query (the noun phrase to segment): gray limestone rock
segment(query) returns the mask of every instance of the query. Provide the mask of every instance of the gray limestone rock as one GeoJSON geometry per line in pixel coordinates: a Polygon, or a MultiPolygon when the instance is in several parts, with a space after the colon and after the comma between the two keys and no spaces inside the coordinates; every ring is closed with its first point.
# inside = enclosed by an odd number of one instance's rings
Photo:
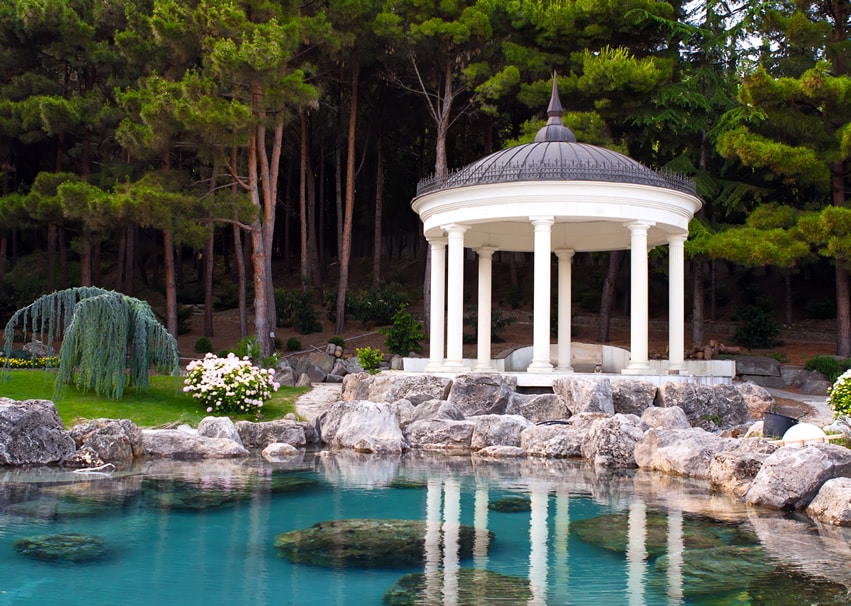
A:
{"type": "Polygon", "coordinates": [[[825,482],[807,508],[806,512],[810,517],[830,524],[842,526],[851,526],[851,477],[837,477],[825,482]]]}
{"type": "Polygon", "coordinates": [[[569,412],[573,415],[584,412],[600,412],[608,414],[614,414],[611,383],[608,379],[592,380],[568,376],[555,379],[553,383],[553,390],[555,394],[562,398],[569,412]]]}
{"type": "Polygon", "coordinates": [[[520,433],[533,424],[527,419],[518,415],[498,415],[493,414],[475,416],[470,419],[476,424],[471,440],[471,450],[476,451],[491,446],[505,446],[520,447],[520,433]]]}
{"type": "Polygon", "coordinates": [[[432,419],[414,422],[406,428],[405,434],[411,447],[426,450],[452,452],[469,452],[471,448],[472,437],[476,426],[475,422],[471,420],[432,419]]]}
{"type": "Polygon", "coordinates": [[[660,471],[690,477],[708,479],[712,457],[716,454],[734,447],[736,440],[732,438],[721,438],[700,428],[689,429],[652,429],[646,432],[643,438],[637,442],[634,452],[636,463],[640,468],[660,471]]]}
{"type": "Polygon", "coordinates": [[[513,393],[505,410],[505,414],[513,414],[520,415],[535,423],[542,421],[564,419],[568,418],[570,414],[563,400],[555,394],[527,394],[513,393]]]}
{"type": "Polygon", "coordinates": [[[117,464],[127,463],[144,454],[143,438],[141,429],[134,423],[127,419],[98,419],[72,427],[70,433],[78,448],[86,446],[94,451],[103,462],[117,464]]]}
{"type": "Polygon", "coordinates": [[[218,417],[208,416],[200,421],[198,427],[198,435],[217,438],[226,438],[234,441],[239,444],[243,444],[242,440],[237,429],[232,420],[228,417],[218,417]]]}
{"type": "Polygon", "coordinates": [[[522,431],[520,437],[520,446],[531,456],[553,458],[581,457],[581,446],[583,438],[583,432],[572,426],[565,423],[545,424],[530,426],[522,431]]]}
{"type": "Polygon", "coordinates": [[[474,455],[481,458],[518,458],[526,456],[526,451],[522,448],[518,446],[491,445],[474,452],[474,455]]]}
{"type": "Polygon", "coordinates": [[[337,448],[352,448],[359,452],[367,452],[379,454],[398,454],[408,449],[408,445],[403,435],[396,415],[392,405],[360,400],[339,400],[331,405],[324,413],[317,418],[317,424],[321,440],[330,446],[337,448]]]}
{"type": "Polygon", "coordinates": [[[629,379],[614,381],[611,384],[612,400],[615,413],[632,414],[641,416],[644,410],[653,405],[657,391],[656,385],[648,382],[629,379]]]}
{"type": "Polygon", "coordinates": [[[446,400],[452,382],[449,378],[417,373],[383,372],[373,375],[363,372],[352,372],[344,377],[341,398],[345,400],[365,400],[381,403],[388,403],[406,399],[416,406],[425,401],[435,399],[446,400]]]}
{"type": "Polygon", "coordinates": [[[641,419],[648,427],[656,429],[689,429],[691,426],[687,417],[681,408],[677,406],[667,407],[660,407],[652,406],[645,409],[641,415],[641,419]]]}
{"type": "Polygon", "coordinates": [[[740,355],[735,358],[737,375],[749,375],[770,376],[781,377],[780,364],[776,359],[766,356],[744,356],[740,355]]]}
{"type": "Polygon", "coordinates": [[[799,393],[807,395],[813,395],[824,396],[828,395],[828,391],[832,385],[828,380],[818,380],[810,379],[800,386],[799,393]]]}
{"type": "Polygon", "coordinates": [[[264,422],[238,421],[235,426],[242,444],[248,449],[262,449],[273,443],[287,443],[298,448],[304,447],[309,443],[315,443],[318,439],[315,435],[315,431],[310,424],[297,421],[285,420],[277,420],[264,422]],[[313,439],[309,441],[308,436],[309,434],[313,439]]]}
{"type": "Polygon", "coordinates": [[[721,384],[712,386],[699,384],[666,382],[659,389],[657,403],[664,407],[678,406],[683,409],[691,425],[712,431],[734,427],[745,423],[748,419],[748,410],[745,400],[734,386],[721,384]]]}
{"type": "Polygon", "coordinates": [[[646,427],[636,415],[618,413],[613,416],[600,419],[593,423],[589,431],[585,434],[581,446],[582,457],[591,462],[596,466],[629,468],[637,466],[634,457],[635,444],[642,439],[646,427]]]}
{"type": "Polygon", "coordinates": [[[744,496],[765,461],[778,447],[770,442],[758,438],[737,440],[736,444],[730,449],[715,454],[712,458],[709,469],[709,480],[724,493],[731,494],[739,498],[744,496]]]}
{"type": "Polygon", "coordinates": [[[245,447],[229,439],[223,438],[211,438],[191,434],[177,429],[155,430],[142,430],[145,453],[148,457],[168,458],[184,460],[228,458],[247,456],[249,452],[245,447]]]}
{"type": "Polygon", "coordinates": [[[75,449],[75,441],[65,428],[53,402],[46,400],[33,400],[17,401],[6,398],[0,398],[0,465],[21,465],[58,463],[73,453],[75,449]]]}
{"type": "Polygon", "coordinates": [[[287,443],[272,443],[264,448],[261,453],[261,456],[268,461],[273,462],[287,460],[291,459],[300,455],[301,451],[297,448],[287,443]]]}
{"type": "Polygon", "coordinates": [[[771,408],[775,403],[773,396],[763,387],[747,380],[746,382],[736,383],[734,386],[744,399],[749,415],[751,419],[761,419],[771,408]]]}
{"type": "Polygon", "coordinates": [[[497,414],[504,414],[509,402],[516,389],[516,378],[512,376],[498,373],[471,373],[456,376],[446,399],[453,404],[467,417],[476,415],[497,414]]]}
{"type": "Polygon", "coordinates": [[[836,445],[818,444],[803,448],[785,447],[779,449],[766,459],[745,496],[746,503],[780,509],[804,509],[816,495],[823,484],[831,478],[851,475],[851,450],[836,445]]]}

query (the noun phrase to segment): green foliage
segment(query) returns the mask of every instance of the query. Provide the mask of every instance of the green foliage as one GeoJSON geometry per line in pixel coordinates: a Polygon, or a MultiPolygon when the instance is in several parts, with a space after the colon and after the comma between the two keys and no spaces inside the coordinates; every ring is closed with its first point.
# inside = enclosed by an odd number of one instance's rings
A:
{"type": "Polygon", "coordinates": [[[392,317],[392,327],[379,329],[380,333],[386,336],[385,345],[390,352],[402,356],[406,356],[413,352],[419,352],[422,348],[420,341],[425,338],[423,324],[415,319],[407,309],[407,305],[400,305],[396,312],[392,317]]]}
{"type": "Polygon", "coordinates": [[[194,351],[197,353],[213,353],[213,347],[212,343],[208,337],[202,336],[196,340],[194,347],[194,351]]]}
{"type": "Polygon", "coordinates": [[[53,343],[59,336],[64,336],[59,354],[59,370],[56,380],[56,390],[73,383],[82,390],[93,389],[96,394],[119,400],[128,384],[141,391],[147,389],[149,373],[152,366],[162,373],[178,373],[178,357],[176,341],[159,322],[147,302],[115,292],[93,287],[80,287],[55,292],[41,297],[31,304],[17,311],[8,322],[5,329],[5,350],[7,358],[12,348],[17,325],[23,328],[23,339],[27,341],[27,330],[44,343],[53,343]]]}
{"type": "MultiPolygon", "coordinates": [[[[399,284],[389,284],[367,290],[352,291],[347,294],[345,308],[347,317],[360,321],[365,329],[371,323],[380,326],[391,325],[393,316],[401,305],[407,306],[410,301],[399,284]]],[[[336,310],[336,297],[334,297],[329,309],[336,310]]]]}
{"type": "Polygon", "coordinates": [[[344,338],[338,335],[333,335],[335,336],[330,337],[328,341],[330,343],[340,347],[344,347],[345,346],[345,342],[344,338]]]}
{"type": "Polygon", "coordinates": [[[260,346],[253,334],[240,340],[232,350],[232,353],[239,358],[244,358],[246,357],[255,362],[259,360],[262,354],[260,346]]]}
{"type": "Polygon", "coordinates": [[[768,352],[767,356],[776,360],[781,364],[785,364],[789,362],[788,355],[784,352],[768,352]]]}
{"type": "Polygon", "coordinates": [[[834,382],[844,372],[851,366],[851,359],[840,359],[834,356],[826,355],[818,355],[805,361],[805,369],[809,371],[817,371],[827,378],[828,381],[834,382]]]}
{"type": "Polygon", "coordinates": [[[829,390],[829,396],[828,403],[833,410],[835,418],[844,415],[851,415],[851,370],[846,370],[843,374],[839,375],[829,390]]]}
{"type": "Polygon", "coordinates": [[[275,289],[275,303],[278,326],[287,327],[295,327],[303,335],[321,331],[322,327],[316,311],[313,297],[311,293],[295,289],[275,289]]]}
{"type": "Polygon", "coordinates": [[[291,352],[296,351],[300,351],[302,348],[302,343],[298,338],[294,337],[289,337],[286,343],[286,350],[291,352]]]}
{"type": "Polygon", "coordinates": [[[361,348],[357,348],[356,351],[359,363],[368,374],[376,374],[383,359],[383,355],[380,350],[368,346],[361,348]]]}
{"type": "Polygon", "coordinates": [[[772,312],[756,305],[743,308],[738,312],[737,318],[744,323],[736,330],[733,339],[738,343],[750,349],[759,348],[773,348],[777,343],[777,337],[780,331],[772,312]]]}

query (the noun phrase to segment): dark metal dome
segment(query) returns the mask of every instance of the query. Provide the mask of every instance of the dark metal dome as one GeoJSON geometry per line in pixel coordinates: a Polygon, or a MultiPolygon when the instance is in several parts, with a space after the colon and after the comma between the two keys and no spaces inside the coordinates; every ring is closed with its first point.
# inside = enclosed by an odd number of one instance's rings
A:
{"type": "Polygon", "coordinates": [[[615,151],[588,144],[578,143],[572,131],[563,124],[561,117],[563,113],[554,76],[552,94],[548,110],[548,123],[538,131],[533,143],[525,144],[498,151],[459,170],[442,177],[434,176],[420,181],[417,188],[417,196],[436,191],[460,187],[522,181],[590,181],[639,184],[675,190],[696,196],[695,183],[686,177],[664,170],[653,170],[626,156],[615,151]]]}

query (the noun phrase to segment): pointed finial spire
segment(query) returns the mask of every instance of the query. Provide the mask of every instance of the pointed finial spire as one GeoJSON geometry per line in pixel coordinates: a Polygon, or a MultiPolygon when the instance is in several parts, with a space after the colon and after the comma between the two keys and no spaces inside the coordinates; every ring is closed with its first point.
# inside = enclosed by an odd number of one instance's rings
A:
{"type": "Polygon", "coordinates": [[[563,109],[559,97],[557,82],[557,75],[553,71],[553,80],[551,97],[547,111],[548,119],[547,124],[539,130],[534,139],[535,142],[576,142],[576,137],[568,127],[564,126],[562,119],[563,109]]]}

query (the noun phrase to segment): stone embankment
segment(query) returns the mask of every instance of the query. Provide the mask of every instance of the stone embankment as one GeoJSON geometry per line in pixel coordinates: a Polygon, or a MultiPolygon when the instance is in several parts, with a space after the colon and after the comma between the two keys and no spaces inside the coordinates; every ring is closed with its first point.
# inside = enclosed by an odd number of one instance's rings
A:
{"type": "Polygon", "coordinates": [[[851,525],[851,449],[823,443],[802,448],[784,447],[758,437],[739,437],[760,432],[755,422],[774,404],[771,394],[753,383],[714,386],[669,382],[660,387],[630,379],[563,377],[555,379],[552,394],[520,393],[512,376],[490,373],[461,374],[453,378],[387,371],[379,374],[356,373],[345,375],[338,396],[309,422],[290,419],[259,423],[208,417],[196,428],[141,430],[128,420],[97,419],[66,431],[52,401],[0,399],[0,465],[64,465],[70,467],[126,466],[141,457],[180,459],[233,458],[258,453],[272,461],[284,460],[306,448],[349,449],[356,452],[396,456],[411,450],[470,455],[479,458],[582,458],[602,468],[640,468],[706,480],[718,490],[752,505],[785,510],[804,510],[814,518],[833,524],[851,525]]]}

